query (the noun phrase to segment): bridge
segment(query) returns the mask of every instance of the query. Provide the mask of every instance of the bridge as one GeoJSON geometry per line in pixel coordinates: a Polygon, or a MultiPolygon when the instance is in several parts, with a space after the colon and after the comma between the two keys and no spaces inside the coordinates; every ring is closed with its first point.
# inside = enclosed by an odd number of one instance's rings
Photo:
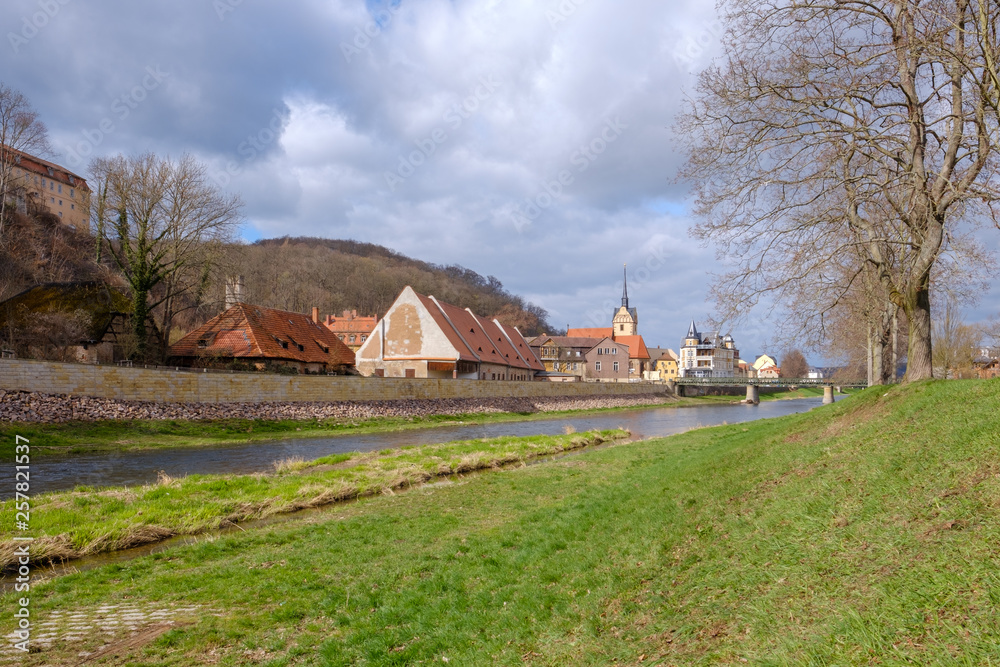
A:
{"type": "Polygon", "coordinates": [[[866,388],[868,384],[866,380],[835,380],[823,378],[758,378],[736,377],[680,377],[673,381],[675,386],[735,387],[747,387],[746,403],[759,404],[759,387],[785,388],[824,387],[824,392],[823,404],[834,403],[833,392],[834,387],[866,388]]]}

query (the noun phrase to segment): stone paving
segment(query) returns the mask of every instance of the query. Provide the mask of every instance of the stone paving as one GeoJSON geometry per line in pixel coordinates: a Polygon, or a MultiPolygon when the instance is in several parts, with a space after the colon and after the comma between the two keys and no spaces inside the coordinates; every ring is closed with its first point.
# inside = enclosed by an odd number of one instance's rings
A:
{"type": "MultiPolygon", "coordinates": [[[[58,610],[41,615],[32,619],[30,646],[44,654],[47,650],[58,648],[62,654],[73,654],[72,645],[86,642],[93,647],[92,638],[100,637],[104,646],[121,643],[125,647],[128,637],[137,637],[152,627],[161,632],[155,632],[154,638],[179,622],[192,620],[201,611],[198,606],[156,607],[128,603],[122,604],[106,604],[90,610],[58,610]]],[[[0,665],[21,664],[25,654],[14,647],[18,637],[12,633],[4,636],[0,648],[0,665]]],[[[82,650],[76,653],[78,661],[82,662],[102,652],[102,646],[91,652],[82,650]]]]}

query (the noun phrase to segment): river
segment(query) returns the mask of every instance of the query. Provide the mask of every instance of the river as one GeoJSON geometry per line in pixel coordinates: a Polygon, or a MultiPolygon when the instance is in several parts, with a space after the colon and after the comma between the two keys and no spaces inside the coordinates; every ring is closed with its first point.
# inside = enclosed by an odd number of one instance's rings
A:
{"type": "Polygon", "coordinates": [[[570,429],[580,432],[596,429],[626,428],[637,438],[672,435],[693,428],[782,416],[807,411],[822,404],[821,397],[763,402],[757,406],[737,404],[652,408],[479,425],[453,425],[386,433],[360,434],[318,438],[302,438],[229,445],[171,448],[125,452],[101,452],[34,458],[31,463],[31,489],[33,494],[71,489],[77,486],[130,486],[154,482],[160,470],[174,478],[194,474],[243,474],[273,471],[275,461],[297,457],[308,460],[335,453],[366,451],[480,438],[561,434],[570,429]]]}

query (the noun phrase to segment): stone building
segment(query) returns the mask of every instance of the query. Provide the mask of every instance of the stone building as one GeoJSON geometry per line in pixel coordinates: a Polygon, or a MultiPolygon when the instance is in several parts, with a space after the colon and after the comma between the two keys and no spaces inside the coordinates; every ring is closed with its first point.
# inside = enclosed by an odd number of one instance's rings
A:
{"type": "Polygon", "coordinates": [[[357,353],[357,368],[365,376],[530,381],[545,368],[516,328],[503,325],[498,321],[477,316],[472,311],[439,301],[435,297],[420,295],[407,285],[357,353]]]}
{"type": "Polygon", "coordinates": [[[722,335],[716,332],[699,333],[693,320],[681,346],[678,364],[680,377],[735,377],[739,375],[738,362],[739,352],[731,335],[722,335]]]}
{"type": "Polygon", "coordinates": [[[8,187],[6,198],[14,201],[17,208],[23,213],[33,213],[46,211],[58,217],[63,223],[80,231],[88,231],[90,219],[90,201],[91,191],[83,178],[63,167],[20,151],[3,146],[2,150],[13,157],[12,181],[8,187]]]}
{"type": "Polygon", "coordinates": [[[323,323],[330,330],[347,346],[356,353],[375,329],[377,322],[377,316],[358,316],[357,310],[345,310],[340,317],[327,315],[323,323]]]}

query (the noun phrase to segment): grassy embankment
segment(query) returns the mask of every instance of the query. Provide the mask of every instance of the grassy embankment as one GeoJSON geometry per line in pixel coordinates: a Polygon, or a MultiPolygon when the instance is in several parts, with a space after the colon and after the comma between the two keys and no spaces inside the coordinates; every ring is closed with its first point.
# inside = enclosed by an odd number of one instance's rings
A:
{"type": "Polygon", "coordinates": [[[0,459],[12,460],[16,435],[29,439],[34,455],[58,454],[231,444],[294,438],[326,437],[343,435],[398,431],[439,426],[515,422],[597,414],[655,407],[680,407],[703,404],[722,398],[729,403],[730,397],[680,398],[669,403],[579,410],[513,413],[481,413],[408,417],[383,417],[364,420],[311,419],[307,420],[259,420],[237,419],[197,421],[185,420],[80,421],[52,424],[7,422],[0,424],[0,459]]]}
{"type": "MultiPolygon", "coordinates": [[[[443,663],[462,664],[607,665],[1000,664],[1000,381],[951,381],[869,390],[831,406],[781,419],[702,429],[667,438],[596,450],[553,462],[419,488],[410,493],[366,499],[297,522],[236,534],[57,579],[32,588],[32,615],[40,621],[58,609],[90,612],[103,605],[127,602],[151,609],[196,606],[180,618],[188,623],[129,646],[127,664],[312,665],[443,663]]],[[[50,664],[100,646],[101,640],[87,637],[26,658],[26,665],[50,664]]],[[[10,594],[0,604],[13,609],[10,594]]]]}
{"type": "MultiPolygon", "coordinates": [[[[627,430],[610,430],[557,436],[507,437],[454,442],[363,453],[336,454],[310,461],[294,459],[277,463],[274,474],[234,475],[193,475],[176,479],[162,475],[156,484],[128,487],[100,488],[78,487],[73,491],[44,494],[31,498],[31,536],[35,538],[31,551],[37,562],[59,561],[128,548],[178,535],[191,535],[247,521],[401,489],[440,477],[521,463],[542,457],[628,437],[627,430]]],[[[0,537],[0,569],[14,565],[18,542],[0,537]]],[[[15,502],[0,502],[0,517],[15,519],[15,502]]]]}

